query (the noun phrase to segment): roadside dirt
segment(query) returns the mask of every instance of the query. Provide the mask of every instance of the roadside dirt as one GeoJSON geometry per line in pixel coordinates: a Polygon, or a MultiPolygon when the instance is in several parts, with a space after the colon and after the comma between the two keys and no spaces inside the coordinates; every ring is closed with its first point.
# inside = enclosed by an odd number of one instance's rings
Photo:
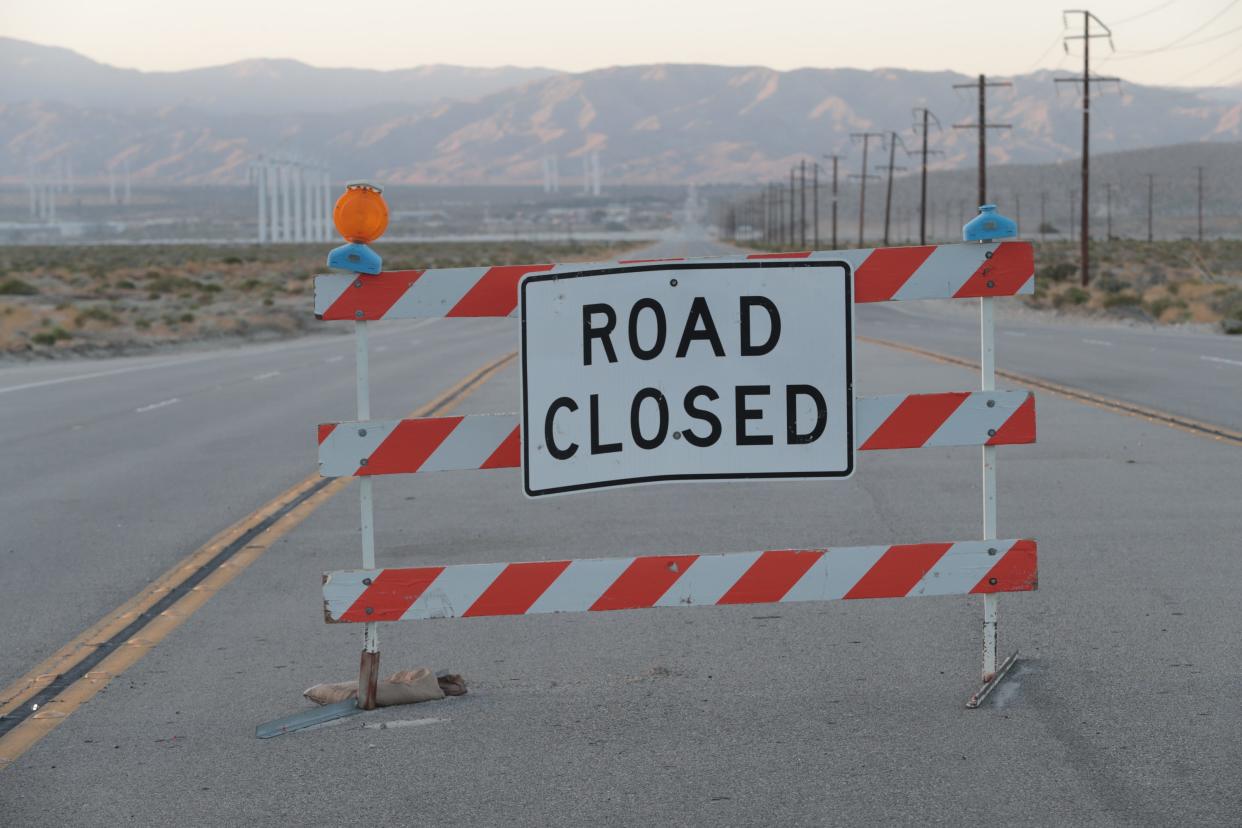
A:
{"type": "MultiPolygon", "coordinates": [[[[312,329],[313,276],[325,272],[326,245],[216,246],[196,245],[10,247],[0,251],[0,359],[32,359],[77,356],[111,356],[213,340],[267,340],[298,336],[312,329]]],[[[387,269],[452,267],[615,258],[634,248],[636,244],[559,244],[510,242],[488,243],[376,244],[387,269]]]]}

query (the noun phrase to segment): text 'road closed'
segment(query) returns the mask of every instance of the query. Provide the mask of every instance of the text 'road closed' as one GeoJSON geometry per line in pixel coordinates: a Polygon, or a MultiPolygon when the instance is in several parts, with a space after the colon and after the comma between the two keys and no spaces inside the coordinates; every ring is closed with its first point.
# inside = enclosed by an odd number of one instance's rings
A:
{"type": "Polygon", "coordinates": [[[532,496],[601,487],[676,480],[710,480],[778,477],[842,477],[852,472],[852,337],[849,271],[842,263],[818,262],[791,265],[762,263],[729,266],[647,265],[594,273],[527,276],[521,286],[523,399],[523,462],[526,493],[532,496]]]}

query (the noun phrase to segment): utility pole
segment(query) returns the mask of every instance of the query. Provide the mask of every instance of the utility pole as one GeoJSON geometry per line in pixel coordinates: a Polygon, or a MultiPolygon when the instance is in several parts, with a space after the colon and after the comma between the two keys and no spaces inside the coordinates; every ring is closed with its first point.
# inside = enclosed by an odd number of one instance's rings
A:
{"type": "Polygon", "coordinates": [[[780,182],[773,183],[776,210],[775,221],[775,243],[779,246],[785,244],[785,216],[784,185],[780,182]]]}
{"type": "Polygon", "coordinates": [[[1147,240],[1149,243],[1153,241],[1153,214],[1154,192],[1154,174],[1147,174],[1149,184],[1148,189],[1147,232],[1147,240]]]}
{"type": "MultiPolygon", "coordinates": [[[[938,129],[942,129],[939,119],[925,107],[914,109],[916,116],[921,112],[922,125],[921,130],[922,143],[921,156],[920,222],[919,239],[919,245],[926,245],[927,209],[927,173],[929,121],[934,121],[938,129]]],[[[915,130],[920,131],[916,122],[915,130]]]]}
{"type": "Polygon", "coordinates": [[[796,165],[790,167],[789,188],[789,220],[788,241],[790,249],[796,245],[796,221],[797,217],[796,208],[796,194],[795,175],[796,165]]]}
{"type": "MultiPolygon", "coordinates": [[[[908,152],[895,131],[890,131],[889,145],[890,157],[887,166],[887,184],[883,238],[882,246],[889,246],[891,209],[894,169],[904,170],[904,167],[894,167],[896,145],[901,144],[902,148],[908,152]]],[[[884,167],[877,167],[878,170],[884,167]]]]}
{"type": "Polygon", "coordinates": [[[1074,211],[1077,194],[1075,190],[1071,188],[1069,192],[1070,197],[1069,202],[1069,241],[1072,243],[1074,239],[1074,233],[1075,215],[1074,211]]]}
{"type": "Polygon", "coordinates": [[[1041,191],[1040,196],[1040,220],[1039,233],[1041,241],[1044,241],[1046,237],[1046,211],[1047,191],[1041,191]]]}
{"type": "Polygon", "coordinates": [[[991,129],[1011,129],[1011,124],[988,124],[986,118],[986,89],[990,87],[1012,87],[1012,82],[988,82],[985,75],[980,74],[976,82],[967,84],[954,84],[952,88],[972,88],[976,90],[978,107],[978,123],[955,124],[954,129],[978,129],[978,205],[987,204],[986,155],[986,130],[991,129]]]}
{"type": "Polygon", "coordinates": [[[1204,190],[1203,177],[1204,166],[1196,166],[1198,183],[1197,216],[1197,235],[1199,244],[1203,242],[1203,194],[1204,190]]]}
{"type": "Polygon", "coordinates": [[[807,234],[806,231],[807,227],[806,200],[806,168],[805,159],[802,159],[799,164],[800,190],[800,217],[799,221],[800,235],[800,249],[806,249],[807,234]]]}
{"type": "Polygon", "coordinates": [[[865,132],[863,133],[851,133],[851,139],[861,139],[863,144],[862,170],[860,175],[855,177],[860,179],[859,229],[858,238],[858,247],[864,247],[865,207],[866,182],[868,178],[876,178],[876,176],[869,175],[867,171],[867,159],[869,142],[873,137],[883,140],[884,134],[876,132],[865,132]]]}
{"type": "Polygon", "coordinates": [[[813,247],[819,250],[819,166],[817,160],[813,165],[813,247]]]}
{"type": "Polygon", "coordinates": [[[1015,223],[1018,228],[1020,234],[1021,222],[1021,206],[1020,193],[1015,192],[1014,196],[1015,202],[1015,223]]]}
{"type": "Polygon", "coordinates": [[[1112,220],[1112,190],[1113,186],[1111,182],[1106,182],[1106,240],[1111,241],[1113,237],[1112,220]]]}
{"type": "Polygon", "coordinates": [[[832,250],[838,249],[838,163],[840,156],[836,154],[826,154],[821,157],[832,159],[832,208],[831,212],[832,218],[832,250]]]}
{"type": "Polygon", "coordinates": [[[1068,28],[1068,16],[1072,14],[1082,14],[1083,33],[1079,35],[1066,35],[1063,40],[1063,47],[1068,55],[1068,40],[1083,39],[1083,72],[1081,80],[1074,78],[1057,78],[1053,81],[1057,83],[1067,82],[1083,84],[1082,110],[1083,114],[1082,133],[1081,194],[1081,225],[1080,236],[1081,280],[1083,287],[1089,283],[1089,161],[1090,83],[1095,82],[1120,82],[1119,78],[1091,77],[1089,69],[1090,40],[1096,38],[1107,38],[1112,49],[1111,30],[1093,14],[1085,9],[1063,12],[1063,21],[1068,28]],[[1091,33],[1092,20],[1104,32],[1091,33]]]}

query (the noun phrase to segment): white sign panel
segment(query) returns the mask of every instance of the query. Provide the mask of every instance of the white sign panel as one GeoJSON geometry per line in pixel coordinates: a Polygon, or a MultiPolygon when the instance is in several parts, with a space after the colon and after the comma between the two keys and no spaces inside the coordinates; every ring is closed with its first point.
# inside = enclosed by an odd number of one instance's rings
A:
{"type": "Polygon", "coordinates": [[[759,261],[740,263],[646,264],[592,272],[530,275],[521,284],[524,488],[529,496],[662,481],[850,476],[853,468],[852,319],[851,272],[844,262],[759,261]]]}

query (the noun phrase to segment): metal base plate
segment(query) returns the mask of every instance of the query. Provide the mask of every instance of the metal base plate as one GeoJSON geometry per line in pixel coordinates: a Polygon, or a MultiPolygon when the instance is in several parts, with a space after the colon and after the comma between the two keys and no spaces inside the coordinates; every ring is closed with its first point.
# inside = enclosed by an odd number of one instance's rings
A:
{"type": "Polygon", "coordinates": [[[256,737],[262,739],[270,738],[359,713],[363,712],[357,705],[356,700],[350,699],[331,704],[294,714],[260,725],[256,729],[256,737]]]}
{"type": "Polygon", "coordinates": [[[972,696],[966,704],[967,709],[977,709],[989,697],[992,692],[1002,681],[1016,663],[1018,659],[1018,654],[1016,650],[1000,665],[992,679],[981,686],[972,696]]]}

